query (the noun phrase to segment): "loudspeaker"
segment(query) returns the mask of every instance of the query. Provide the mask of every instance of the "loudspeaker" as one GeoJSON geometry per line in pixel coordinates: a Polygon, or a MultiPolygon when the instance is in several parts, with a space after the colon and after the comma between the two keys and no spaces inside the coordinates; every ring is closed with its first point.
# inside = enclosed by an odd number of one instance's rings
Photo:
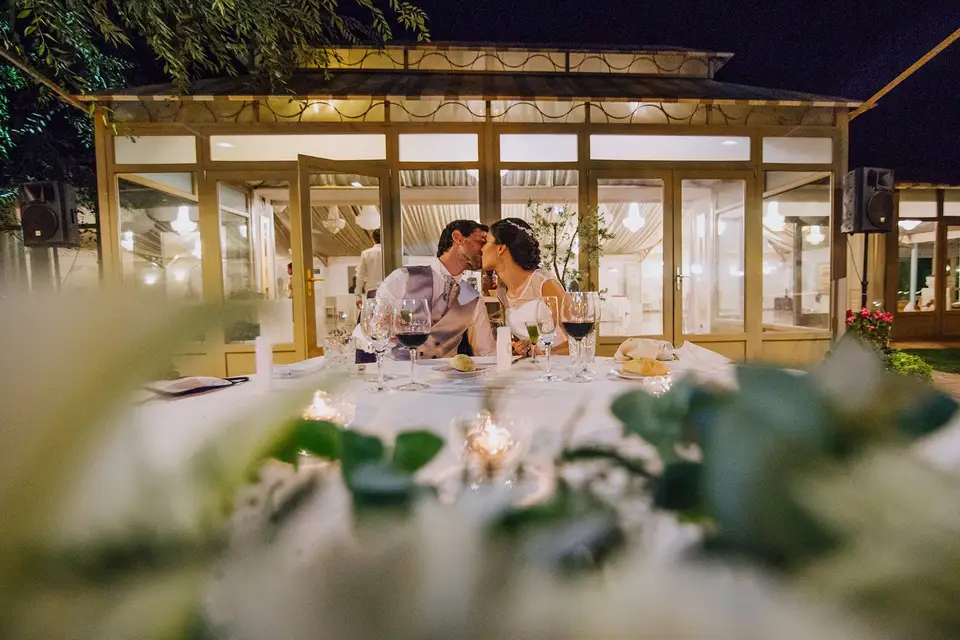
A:
{"type": "Polygon", "coordinates": [[[19,188],[18,198],[21,216],[24,245],[28,247],[80,247],[80,237],[78,221],[76,192],[72,186],[62,182],[47,181],[22,184],[19,188]]]}
{"type": "Polygon", "coordinates": [[[843,180],[843,212],[841,230],[845,234],[864,233],[885,233],[892,230],[894,201],[894,172],[888,169],[860,167],[846,174],[843,180]]]}

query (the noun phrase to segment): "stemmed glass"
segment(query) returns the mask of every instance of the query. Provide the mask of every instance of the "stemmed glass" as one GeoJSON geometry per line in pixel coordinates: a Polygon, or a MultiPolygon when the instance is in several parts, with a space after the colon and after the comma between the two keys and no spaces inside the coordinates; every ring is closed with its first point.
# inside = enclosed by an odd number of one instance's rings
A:
{"type": "Polygon", "coordinates": [[[580,357],[577,362],[576,375],[567,381],[579,383],[589,382],[593,380],[584,373],[587,367],[587,360],[583,339],[593,331],[596,324],[598,311],[598,299],[595,294],[588,292],[570,292],[565,295],[561,307],[561,318],[564,329],[569,337],[577,340],[580,357]]]}
{"type": "Polygon", "coordinates": [[[539,338],[539,332],[538,323],[535,321],[527,321],[525,325],[531,345],[531,364],[539,364],[536,355],[536,349],[539,338]]]}
{"type": "Polygon", "coordinates": [[[551,348],[556,340],[560,317],[559,308],[559,299],[555,296],[546,296],[539,299],[537,305],[537,323],[540,342],[544,343],[546,354],[546,362],[544,374],[538,377],[539,381],[551,382],[560,380],[560,378],[552,373],[551,364],[551,348]]]}
{"type": "Polygon", "coordinates": [[[399,301],[395,319],[395,326],[396,336],[401,344],[409,349],[411,366],[410,373],[410,382],[399,387],[400,390],[409,391],[425,390],[430,385],[416,382],[416,366],[418,350],[428,339],[432,324],[431,310],[428,301],[424,298],[404,298],[399,301]]]}
{"type": "Polygon", "coordinates": [[[377,385],[373,392],[378,393],[389,391],[389,388],[385,386],[383,368],[383,359],[394,330],[394,319],[396,315],[396,305],[392,302],[382,298],[368,298],[363,301],[360,324],[362,333],[368,341],[376,356],[378,369],[377,376],[377,385]]]}

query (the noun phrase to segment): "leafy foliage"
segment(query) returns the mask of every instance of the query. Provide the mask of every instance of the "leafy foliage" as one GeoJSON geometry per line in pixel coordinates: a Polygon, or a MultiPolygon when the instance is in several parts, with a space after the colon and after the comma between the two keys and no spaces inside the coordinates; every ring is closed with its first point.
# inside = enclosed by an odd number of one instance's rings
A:
{"type": "Polygon", "coordinates": [[[596,262],[603,253],[603,243],[613,237],[613,233],[607,228],[604,214],[597,207],[581,213],[569,205],[544,207],[539,203],[532,200],[526,205],[531,216],[533,230],[541,248],[541,267],[552,272],[565,287],[574,291],[580,286],[588,288],[592,286],[579,271],[580,256],[589,263],[596,262]]]}
{"type": "Polygon", "coordinates": [[[164,72],[184,89],[192,79],[205,75],[233,75],[251,71],[267,78],[280,88],[297,67],[326,67],[333,58],[332,47],[345,44],[381,45],[394,38],[394,25],[398,25],[421,41],[429,37],[424,11],[407,0],[356,0],[345,7],[336,2],[304,2],[270,3],[257,0],[114,0],[14,0],[18,23],[25,25],[18,51],[32,51],[54,69],[56,78],[79,77],[71,65],[77,52],[96,49],[101,41],[120,49],[142,40],[162,63],[164,72]]]}
{"type": "Polygon", "coordinates": [[[930,381],[932,378],[933,367],[928,364],[919,356],[900,351],[896,351],[889,356],[889,363],[892,370],[902,375],[913,376],[930,381]]]}

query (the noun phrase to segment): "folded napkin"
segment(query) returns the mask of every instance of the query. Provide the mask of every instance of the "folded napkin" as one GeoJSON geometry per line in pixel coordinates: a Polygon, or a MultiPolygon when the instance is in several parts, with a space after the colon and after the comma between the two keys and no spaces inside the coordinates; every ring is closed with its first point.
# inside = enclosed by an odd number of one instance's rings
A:
{"type": "Polygon", "coordinates": [[[191,376],[172,380],[158,381],[145,384],[145,388],[162,396],[177,397],[195,394],[233,386],[249,380],[248,376],[242,376],[223,378],[196,376],[191,376]]]}
{"type": "Polygon", "coordinates": [[[716,367],[729,364],[733,361],[713,351],[687,341],[676,351],[678,356],[685,362],[692,362],[703,367],[716,367]]]}
{"type": "Polygon", "coordinates": [[[619,347],[614,357],[616,362],[621,363],[633,360],[648,359],[671,360],[675,359],[675,351],[672,344],[666,341],[642,338],[628,338],[619,347]]]}

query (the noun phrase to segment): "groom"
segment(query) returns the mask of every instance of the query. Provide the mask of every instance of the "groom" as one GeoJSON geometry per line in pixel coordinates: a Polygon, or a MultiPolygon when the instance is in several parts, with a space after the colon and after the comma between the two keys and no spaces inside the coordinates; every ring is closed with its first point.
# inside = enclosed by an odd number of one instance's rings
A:
{"type": "MultiPolygon", "coordinates": [[[[481,266],[481,252],[486,240],[488,227],[471,220],[456,220],[445,226],[438,243],[437,258],[428,265],[403,267],[394,271],[385,278],[377,290],[377,298],[399,303],[401,298],[425,298],[430,304],[432,315],[432,327],[428,341],[417,351],[420,358],[449,358],[461,353],[479,356],[495,354],[496,345],[486,308],[481,296],[470,284],[462,281],[461,276],[466,270],[479,270],[481,266]]],[[[406,359],[409,353],[406,348],[395,347],[394,358],[406,359]]]]}

